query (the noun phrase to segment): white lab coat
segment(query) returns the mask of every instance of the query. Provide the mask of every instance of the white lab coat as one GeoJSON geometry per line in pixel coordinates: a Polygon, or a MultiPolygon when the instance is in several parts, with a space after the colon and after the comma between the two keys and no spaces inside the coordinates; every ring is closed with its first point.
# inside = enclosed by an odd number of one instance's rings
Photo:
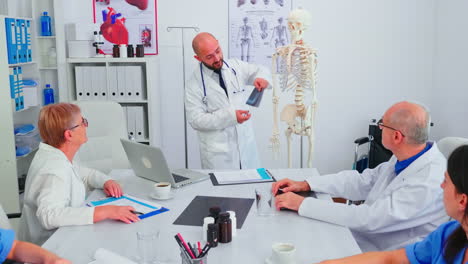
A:
{"type": "Polygon", "coordinates": [[[52,235],[56,228],[63,226],[93,224],[94,208],[85,206],[86,190],[86,185],[95,188],[102,188],[105,182],[111,178],[102,173],[92,169],[81,167],[75,162],[71,163],[62,151],[44,143],[40,143],[39,149],[36,154],[31,164],[26,181],[26,186],[24,194],[24,202],[20,226],[19,239],[35,243],[39,245],[43,243],[52,235]]]}
{"type": "Polygon", "coordinates": [[[349,227],[363,251],[388,250],[396,249],[420,240],[435,229],[442,223],[448,220],[443,203],[443,192],[440,185],[444,178],[444,173],[446,169],[446,160],[437,147],[435,142],[432,147],[398,175],[395,174],[394,167],[397,160],[394,156],[387,162],[381,164],[374,169],[366,169],[361,175],[355,171],[345,171],[335,174],[316,177],[310,177],[307,181],[313,191],[325,192],[337,197],[341,197],[352,200],[366,200],[362,205],[348,205],[310,198],[305,198],[298,211],[300,215],[340,225],[349,227]]]}
{"type": "Polygon", "coordinates": [[[229,95],[229,99],[219,84],[219,75],[202,64],[203,77],[206,90],[206,104],[203,103],[204,91],[199,65],[186,85],[185,102],[187,120],[194,129],[198,131],[202,169],[239,169],[240,163],[243,169],[260,167],[260,163],[254,134],[250,119],[242,124],[237,123],[235,110],[248,110],[249,106],[245,104],[253,89],[252,84],[256,78],[264,78],[271,84],[271,77],[268,71],[262,66],[250,64],[236,59],[228,59],[222,68],[222,74],[229,95]]]}

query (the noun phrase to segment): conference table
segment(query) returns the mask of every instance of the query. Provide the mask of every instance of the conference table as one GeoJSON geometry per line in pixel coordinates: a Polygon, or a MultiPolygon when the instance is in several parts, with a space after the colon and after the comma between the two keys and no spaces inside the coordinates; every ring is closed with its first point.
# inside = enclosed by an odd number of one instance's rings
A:
{"type": "MultiPolygon", "coordinates": [[[[165,263],[181,263],[180,250],[174,238],[174,234],[181,233],[186,241],[202,241],[202,227],[194,226],[174,225],[173,223],[184,210],[197,195],[224,197],[255,198],[255,188],[270,185],[272,183],[262,183],[214,186],[209,179],[204,181],[188,185],[173,191],[174,198],[166,200],[153,200],[149,196],[154,186],[154,182],[135,176],[132,170],[113,170],[109,176],[121,183],[125,193],[143,199],[154,202],[171,210],[142,220],[132,224],[128,224],[111,220],[107,220],[91,225],[61,227],[44,243],[43,247],[75,263],[86,264],[92,261],[95,251],[99,248],[104,248],[138,263],[138,253],[136,232],[141,231],[155,230],[160,232],[160,238],[157,245],[158,253],[164,255],[165,263]]],[[[271,255],[273,244],[277,242],[292,243],[296,248],[296,257],[297,263],[315,263],[326,259],[342,257],[362,253],[348,228],[299,216],[296,211],[278,211],[274,216],[258,216],[254,201],[241,229],[237,229],[237,236],[233,238],[232,242],[224,244],[219,243],[217,247],[210,250],[208,254],[208,263],[213,264],[245,263],[250,264],[265,263],[265,259],[271,255]]],[[[308,177],[318,177],[317,169],[279,169],[270,171],[276,179],[287,178],[302,180],[308,177]]],[[[104,197],[102,190],[95,190],[89,195],[88,200],[96,200],[104,197]]],[[[317,193],[317,199],[331,199],[328,194],[317,193]]]]}

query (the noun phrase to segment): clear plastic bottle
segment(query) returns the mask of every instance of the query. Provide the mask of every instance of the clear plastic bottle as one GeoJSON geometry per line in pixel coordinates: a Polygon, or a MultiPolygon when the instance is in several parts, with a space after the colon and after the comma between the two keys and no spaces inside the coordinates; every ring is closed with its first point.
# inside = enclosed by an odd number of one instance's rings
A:
{"type": "Polygon", "coordinates": [[[44,36],[52,36],[52,29],[51,22],[51,18],[52,17],[48,16],[48,12],[43,12],[43,14],[41,17],[41,35],[44,36]]]}

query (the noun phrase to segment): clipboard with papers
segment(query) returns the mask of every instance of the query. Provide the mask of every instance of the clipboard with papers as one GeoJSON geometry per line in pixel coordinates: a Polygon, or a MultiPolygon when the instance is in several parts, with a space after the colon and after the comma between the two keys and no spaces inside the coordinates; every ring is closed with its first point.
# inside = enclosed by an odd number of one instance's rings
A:
{"type": "Polygon", "coordinates": [[[210,173],[210,178],[214,186],[224,185],[243,184],[259,183],[270,182],[274,182],[277,180],[273,176],[267,169],[263,168],[257,169],[238,170],[232,171],[221,171],[214,173],[210,173]]]}
{"type": "Polygon", "coordinates": [[[169,211],[169,209],[161,206],[155,203],[150,202],[127,194],[125,194],[119,198],[111,197],[100,200],[88,202],[87,205],[91,207],[95,207],[105,205],[127,206],[131,206],[136,210],[134,211],[139,213],[138,218],[142,219],[156,215],[162,213],[169,211]]]}

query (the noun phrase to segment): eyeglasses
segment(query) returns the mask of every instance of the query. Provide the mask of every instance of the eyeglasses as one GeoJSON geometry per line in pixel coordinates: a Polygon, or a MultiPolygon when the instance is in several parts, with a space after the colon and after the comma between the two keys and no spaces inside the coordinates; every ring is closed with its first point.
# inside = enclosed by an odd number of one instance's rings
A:
{"type": "Polygon", "coordinates": [[[382,130],[383,127],[396,131],[400,132],[403,137],[406,136],[401,132],[402,131],[397,129],[383,124],[383,120],[381,119],[377,122],[377,126],[378,125],[380,130],[382,130]]]}
{"type": "Polygon", "coordinates": [[[67,130],[72,130],[82,125],[86,127],[88,127],[88,120],[86,118],[82,117],[82,121],[81,123],[70,128],[67,130]]]}

